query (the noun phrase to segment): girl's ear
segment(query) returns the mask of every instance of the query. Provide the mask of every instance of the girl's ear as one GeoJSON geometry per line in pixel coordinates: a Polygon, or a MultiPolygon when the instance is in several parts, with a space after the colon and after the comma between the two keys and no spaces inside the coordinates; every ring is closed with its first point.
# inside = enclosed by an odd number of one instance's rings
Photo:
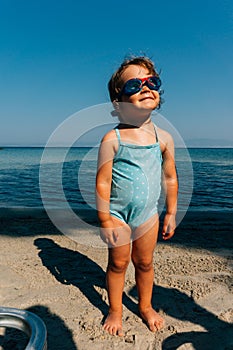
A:
{"type": "Polygon", "coordinates": [[[113,101],[113,105],[116,111],[119,111],[119,103],[118,99],[116,99],[113,101]]]}
{"type": "Polygon", "coordinates": [[[116,99],[112,102],[114,109],[115,110],[111,112],[112,116],[118,116],[119,114],[119,112],[120,108],[119,103],[117,99],[116,99]]]}

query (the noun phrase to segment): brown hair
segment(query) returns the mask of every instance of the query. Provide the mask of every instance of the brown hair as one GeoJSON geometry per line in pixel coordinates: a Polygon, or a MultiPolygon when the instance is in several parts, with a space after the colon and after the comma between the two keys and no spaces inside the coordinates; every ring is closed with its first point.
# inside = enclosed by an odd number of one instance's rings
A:
{"type": "MultiPolygon", "coordinates": [[[[112,102],[118,99],[118,96],[120,92],[122,87],[121,76],[122,74],[128,66],[132,65],[136,65],[141,66],[147,69],[149,74],[159,77],[159,75],[156,70],[153,62],[148,57],[142,56],[138,56],[140,57],[134,57],[126,58],[122,63],[120,66],[112,76],[108,83],[108,87],[110,98],[112,102]]],[[[160,99],[160,104],[162,102],[160,99]]],[[[158,109],[160,107],[159,103],[158,109]]]]}

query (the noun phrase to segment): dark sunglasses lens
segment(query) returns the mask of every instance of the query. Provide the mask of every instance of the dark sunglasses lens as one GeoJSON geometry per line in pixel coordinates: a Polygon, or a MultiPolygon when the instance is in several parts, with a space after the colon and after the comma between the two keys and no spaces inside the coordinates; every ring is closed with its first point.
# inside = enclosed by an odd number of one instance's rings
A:
{"type": "Polygon", "coordinates": [[[123,89],[123,93],[126,95],[132,95],[140,91],[141,85],[141,81],[138,79],[132,79],[128,81],[127,81],[123,89]]]}
{"type": "Polygon", "coordinates": [[[158,91],[161,86],[161,82],[160,78],[153,76],[155,77],[150,77],[147,82],[150,89],[158,91]]]}

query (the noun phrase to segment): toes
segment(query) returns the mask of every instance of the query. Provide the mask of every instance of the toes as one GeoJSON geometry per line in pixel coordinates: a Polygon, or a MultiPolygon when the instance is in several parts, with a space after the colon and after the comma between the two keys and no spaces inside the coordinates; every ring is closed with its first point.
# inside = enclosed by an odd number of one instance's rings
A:
{"type": "Polygon", "coordinates": [[[122,328],[119,328],[117,333],[119,337],[120,335],[121,337],[125,335],[124,334],[122,328]]]}
{"type": "Polygon", "coordinates": [[[155,322],[155,326],[158,331],[162,329],[164,327],[164,323],[165,324],[163,319],[159,320],[155,322]]]}
{"type": "Polygon", "coordinates": [[[157,326],[153,323],[151,322],[150,324],[148,321],[148,326],[151,332],[156,332],[158,330],[157,326]]]}
{"type": "Polygon", "coordinates": [[[148,327],[151,332],[154,332],[159,331],[164,327],[165,323],[164,319],[157,314],[156,312],[152,312],[152,314],[150,315],[142,315],[144,316],[143,319],[145,320],[148,327]],[[150,317],[145,317],[148,316],[150,317]]]}
{"type": "Polygon", "coordinates": [[[159,331],[164,327],[164,325],[163,321],[152,321],[147,323],[150,330],[150,331],[154,332],[159,331]]]}
{"type": "Polygon", "coordinates": [[[117,326],[105,325],[104,324],[103,329],[111,335],[117,336],[116,335],[120,336],[124,336],[124,335],[123,331],[121,327],[118,328],[117,326]]]}
{"type": "Polygon", "coordinates": [[[102,329],[103,327],[103,331],[104,330],[109,333],[110,333],[109,325],[103,325],[102,329]]]}

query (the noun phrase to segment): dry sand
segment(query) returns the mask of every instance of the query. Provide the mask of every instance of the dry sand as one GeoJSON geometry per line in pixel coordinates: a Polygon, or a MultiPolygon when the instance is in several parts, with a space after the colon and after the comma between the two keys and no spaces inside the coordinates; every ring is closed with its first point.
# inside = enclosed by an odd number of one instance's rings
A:
{"type": "MultiPolygon", "coordinates": [[[[48,350],[83,350],[138,349],[142,350],[163,349],[233,350],[233,315],[232,252],[233,242],[231,224],[232,213],[188,213],[178,228],[175,237],[167,243],[159,241],[154,256],[155,280],[153,295],[153,305],[165,319],[166,325],[162,331],[155,333],[150,332],[137,313],[137,297],[132,263],[128,268],[123,299],[124,309],[123,319],[125,336],[121,338],[116,336],[111,336],[102,330],[101,323],[107,312],[107,296],[105,288],[105,272],[107,260],[107,250],[93,247],[89,244],[81,244],[63,235],[44,217],[39,218],[9,215],[0,217],[1,228],[0,281],[0,304],[5,307],[14,307],[32,311],[42,318],[46,325],[48,334],[48,350]]],[[[12,332],[7,331],[0,336],[0,348],[6,350],[16,350],[21,348],[17,346],[12,332]]]]}

